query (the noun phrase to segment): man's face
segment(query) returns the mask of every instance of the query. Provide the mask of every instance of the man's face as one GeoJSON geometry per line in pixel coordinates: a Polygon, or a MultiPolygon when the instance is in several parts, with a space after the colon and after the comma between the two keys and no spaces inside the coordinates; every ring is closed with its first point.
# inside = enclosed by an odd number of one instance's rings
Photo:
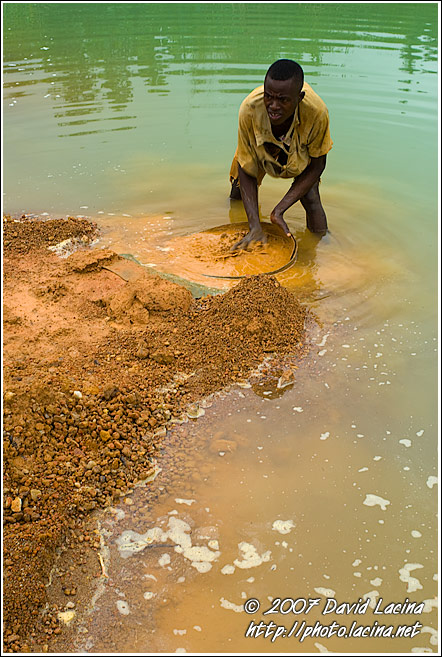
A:
{"type": "Polygon", "coordinates": [[[271,124],[277,126],[282,124],[292,117],[298,105],[304,94],[299,87],[299,83],[293,78],[286,80],[275,80],[267,76],[264,83],[264,102],[271,124]]]}

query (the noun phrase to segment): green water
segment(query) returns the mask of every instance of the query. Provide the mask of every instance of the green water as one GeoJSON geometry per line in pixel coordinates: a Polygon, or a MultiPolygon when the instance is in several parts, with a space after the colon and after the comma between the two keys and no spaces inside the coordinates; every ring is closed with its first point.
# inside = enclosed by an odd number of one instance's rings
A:
{"type": "MultiPolygon", "coordinates": [[[[422,615],[423,632],[415,639],[354,640],[351,645],[336,638],[286,644],[246,639],[244,633],[250,618],[220,605],[220,597],[240,606],[246,595],[267,602],[268,595],[313,596],[316,588],[331,588],[340,600],[354,601],[375,588],[385,600],[432,600],[437,592],[437,486],[429,487],[437,471],[437,244],[438,240],[437,3],[111,4],[4,4],[4,211],[48,216],[87,215],[103,227],[102,244],[168,271],[163,249],[170,238],[244,218],[240,208],[230,208],[228,174],[236,143],[238,107],[244,96],[261,83],[270,62],[285,56],[300,61],[309,82],[329,106],[333,144],[320,187],[331,233],[318,243],[306,231],[302,207],[294,206],[285,215],[299,243],[298,263],[282,281],[290,288],[306,290],[321,324],[311,356],[294,385],[279,396],[246,390],[213,404],[201,421],[186,426],[187,439],[206,441],[217,431],[248,436],[248,447],[224,458],[203,452],[212,470],[200,483],[172,482],[157,514],[175,511],[196,526],[205,525],[204,509],[211,508],[210,524],[219,528],[222,557],[208,574],[172,562],[170,571],[135,556],[122,562],[112,542],[110,574],[133,612],[120,617],[111,594],[102,597],[87,626],[89,639],[79,633],[78,646],[90,650],[145,650],[316,652],[322,650],[372,652],[437,651],[435,610],[422,615]],[[272,551],[272,561],[240,576],[220,574],[220,568],[237,557],[241,540],[272,551]],[[146,606],[138,573],[144,568],[155,573],[172,607],[146,606]],[[410,594],[398,571],[407,563],[420,566],[411,572],[423,586],[410,594]],[[297,530],[285,536],[274,535],[272,521],[293,519],[297,530]],[[391,501],[386,509],[364,505],[365,496],[373,494],[391,501]],[[184,513],[174,500],[187,496],[198,501],[184,513]],[[177,573],[187,580],[177,586],[177,573]]],[[[265,178],[260,194],[262,215],[266,218],[286,190],[286,182],[265,178]]],[[[140,533],[161,522],[155,516],[139,518],[126,510],[125,524],[112,532],[135,529],[140,533]]]]}

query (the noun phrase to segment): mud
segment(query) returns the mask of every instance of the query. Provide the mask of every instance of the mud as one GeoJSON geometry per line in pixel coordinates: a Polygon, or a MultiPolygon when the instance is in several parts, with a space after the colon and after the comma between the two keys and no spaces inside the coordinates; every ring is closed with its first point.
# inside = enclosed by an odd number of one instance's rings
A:
{"type": "Polygon", "coordinates": [[[235,244],[248,233],[248,224],[241,223],[221,226],[205,231],[175,238],[169,241],[166,247],[169,251],[174,273],[185,271],[195,281],[208,283],[209,279],[204,275],[219,276],[250,276],[277,270],[288,263],[293,249],[292,241],[287,239],[277,227],[267,223],[262,224],[267,240],[265,244],[257,243],[251,244],[247,250],[232,250],[235,244]]]}
{"type": "Polygon", "coordinates": [[[304,306],[273,277],[250,276],[223,295],[195,300],[187,290],[140,267],[140,277],[127,283],[104,267],[120,258],[110,250],[85,248],[87,243],[96,238],[96,226],[80,219],[38,221],[27,217],[20,219],[4,218],[4,483],[3,506],[4,532],[4,649],[9,652],[50,651],[52,642],[63,630],[57,613],[80,594],[77,573],[99,574],[98,539],[90,520],[92,510],[114,503],[134,485],[153,474],[164,429],[172,419],[184,415],[198,417],[198,400],[244,378],[271,354],[277,371],[279,354],[303,355],[307,349],[305,324],[312,319],[304,306]],[[47,248],[74,237],[83,241],[83,249],[63,259],[47,248]],[[48,605],[47,584],[56,563],[60,569],[58,602],[48,605]],[[70,556],[60,562],[59,551],[70,556]]]}

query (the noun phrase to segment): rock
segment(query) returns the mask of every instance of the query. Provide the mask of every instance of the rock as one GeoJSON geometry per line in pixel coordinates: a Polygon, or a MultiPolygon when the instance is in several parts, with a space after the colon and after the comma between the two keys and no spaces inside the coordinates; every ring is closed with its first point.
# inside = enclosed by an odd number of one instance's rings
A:
{"type": "Polygon", "coordinates": [[[35,502],[36,501],[40,498],[42,494],[40,490],[36,489],[31,489],[30,492],[31,499],[35,502]]]}
{"type": "Polygon", "coordinates": [[[105,388],[102,393],[102,397],[107,401],[115,397],[119,393],[119,389],[113,385],[110,385],[105,388]]]}
{"type": "Polygon", "coordinates": [[[6,638],[6,642],[9,643],[11,643],[20,640],[20,636],[16,634],[13,634],[6,638]]]}
{"type": "Polygon", "coordinates": [[[166,351],[157,351],[151,355],[151,358],[156,362],[160,364],[172,364],[174,361],[174,356],[166,351]]]}
{"type": "Polygon", "coordinates": [[[295,376],[293,371],[289,369],[283,371],[282,375],[280,376],[278,380],[277,387],[278,389],[282,389],[288,386],[293,384],[295,381],[295,376]]]}
{"type": "MultiPolygon", "coordinates": [[[[100,437],[102,441],[106,442],[110,440],[111,439],[111,435],[109,431],[103,430],[101,430],[100,433],[100,437]]],[[[94,464],[95,466],[95,463],[94,464]]]]}
{"type": "Polygon", "coordinates": [[[22,507],[22,502],[21,498],[17,497],[12,501],[10,509],[11,507],[12,512],[17,513],[18,513],[21,511],[22,507]]]}
{"type": "Polygon", "coordinates": [[[205,410],[202,408],[197,404],[193,404],[188,406],[186,413],[188,417],[192,419],[196,419],[204,415],[205,415],[205,410]]]}
{"type": "Polygon", "coordinates": [[[137,351],[136,353],[136,357],[140,359],[144,359],[148,358],[149,354],[149,352],[145,347],[141,346],[140,346],[137,351]]]}

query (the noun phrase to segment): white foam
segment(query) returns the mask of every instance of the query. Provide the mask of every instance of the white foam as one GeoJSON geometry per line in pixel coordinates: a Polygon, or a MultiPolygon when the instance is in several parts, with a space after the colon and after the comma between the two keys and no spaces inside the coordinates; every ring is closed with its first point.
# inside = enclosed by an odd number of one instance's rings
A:
{"type": "Polygon", "coordinates": [[[143,595],[143,597],[145,600],[149,600],[153,598],[156,594],[156,593],[150,591],[146,591],[143,595]]]}
{"type": "Polygon", "coordinates": [[[368,506],[372,506],[379,505],[383,511],[385,511],[388,504],[389,506],[390,502],[390,501],[379,496],[374,494],[366,494],[366,498],[363,503],[364,505],[368,506]]]}
{"type": "Polygon", "coordinates": [[[171,560],[170,556],[168,553],[164,553],[158,560],[159,565],[164,567],[165,566],[170,564],[171,560]]]}
{"type": "Polygon", "coordinates": [[[411,534],[414,538],[418,538],[422,537],[422,533],[417,530],[413,530],[412,529],[411,534]]]}
{"type": "Polygon", "coordinates": [[[374,608],[375,610],[377,597],[379,596],[379,591],[375,590],[372,591],[364,594],[363,593],[362,597],[364,601],[368,598],[370,599],[369,605],[373,610],[374,608]]]}
{"type": "Polygon", "coordinates": [[[422,602],[424,602],[424,606],[423,613],[429,613],[431,612],[433,608],[438,608],[438,599],[439,598],[435,597],[432,599],[427,599],[422,602]]]}
{"type": "Polygon", "coordinates": [[[433,654],[433,650],[431,648],[425,647],[413,647],[410,652],[419,654],[422,653],[428,653],[433,654]]]}
{"type": "Polygon", "coordinates": [[[291,520],[285,520],[287,521],[279,520],[275,520],[273,523],[272,528],[274,531],[278,531],[281,534],[288,534],[295,526],[294,522],[291,520]]]}
{"type": "Polygon", "coordinates": [[[427,479],[426,485],[431,489],[432,489],[434,485],[438,484],[438,478],[434,476],[429,476],[427,479]]]}
{"type": "Polygon", "coordinates": [[[431,645],[437,646],[438,642],[438,632],[434,629],[428,626],[425,626],[421,628],[421,633],[428,633],[431,635],[429,640],[431,645]]]}
{"type": "Polygon", "coordinates": [[[330,588],[318,587],[313,589],[315,590],[314,591],[320,595],[322,595],[326,597],[332,598],[335,596],[336,592],[330,588]]]}
{"type": "Polygon", "coordinates": [[[234,566],[230,564],[226,564],[221,570],[221,573],[227,575],[233,574],[235,572],[235,568],[234,566]]]}
{"type": "Polygon", "coordinates": [[[231,610],[235,611],[236,613],[240,613],[244,611],[244,609],[243,605],[237,605],[233,603],[222,597],[223,598],[220,598],[221,607],[231,610]]]}
{"type": "Polygon", "coordinates": [[[211,562],[217,559],[221,552],[217,551],[212,552],[208,547],[204,546],[193,546],[185,548],[183,553],[186,558],[194,562],[211,562]]]}
{"type": "Polygon", "coordinates": [[[424,568],[422,564],[414,563],[406,563],[403,568],[399,569],[400,580],[408,585],[407,593],[412,593],[420,589],[424,588],[416,577],[410,575],[410,572],[416,569],[424,568]]]}
{"type": "Polygon", "coordinates": [[[197,501],[193,499],[189,499],[175,498],[175,502],[179,504],[184,504],[189,506],[197,501]]]}
{"type": "Polygon", "coordinates": [[[330,334],[328,333],[324,335],[321,341],[322,342],[317,343],[317,346],[321,347],[325,346],[326,341],[330,334]]]}
{"type": "Polygon", "coordinates": [[[416,433],[417,436],[420,437],[424,434],[424,430],[423,429],[417,432],[416,433]]]}
{"type": "Polygon", "coordinates": [[[254,545],[250,544],[246,542],[242,542],[238,544],[239,549],[242,553],[243,557],[242,560],[236,559],[234,561],[234,565],[242,569],[246,569],[259,566],[264,562],[269,562],[271,555],[271,551],[267,551],[261,555],[259,555],[254,545]]]}
{"type": "Polygon", "coordinates": [[[330,435],[330,431],[329,433],[328,431],[320,435],[320,440],[326,440],[330,435]]]}
{"type": "Polygon", "coordinates": [[[373,586],[378,587],[381,585],[383,580],[381,578],[377,577],[376,579],[370,580],[370,582],[373,586]]]}
{"type": "Polygon", "coordinates": [[[129,606],[127,602],[123,600],[117,600],[116,603],[117,608],[120,614],[124,615],[128,615],[130,612],[129,606]]]}
{"type": "Polygon", "coordinates": [[[412,443],[411,440],[407,439],[401,439],[403,440],[399,440],[399,444],[400,443],[407,447],[410,447],[412,443]]]}
{"type": "Polygon", "coordinates": [[[197,570],[197,571],[203,574],[211,570],[212,566],[212,564],[206,561],[195,561],[190,564],[197,570]]]}

